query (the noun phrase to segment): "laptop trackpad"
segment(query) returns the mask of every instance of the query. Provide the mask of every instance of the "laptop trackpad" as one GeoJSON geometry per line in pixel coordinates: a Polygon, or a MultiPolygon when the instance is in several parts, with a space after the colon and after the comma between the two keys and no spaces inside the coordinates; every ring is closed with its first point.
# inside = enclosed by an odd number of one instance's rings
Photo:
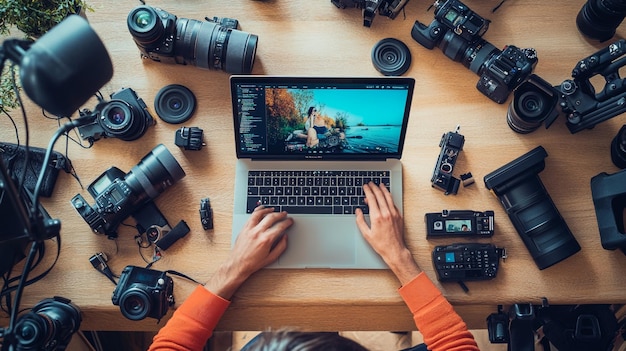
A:
{"type": "Polygon", "coordinates": [[[295,221],[286,233],[288,237],[288,247],[279,259],[278,266],[309,268],[332,268],[351,267],[356,263],[356,247],[355,238],[358,230],[353,217],[335,218],[331,220],[327,217],[304,217],[294,216],[295,221]]]}

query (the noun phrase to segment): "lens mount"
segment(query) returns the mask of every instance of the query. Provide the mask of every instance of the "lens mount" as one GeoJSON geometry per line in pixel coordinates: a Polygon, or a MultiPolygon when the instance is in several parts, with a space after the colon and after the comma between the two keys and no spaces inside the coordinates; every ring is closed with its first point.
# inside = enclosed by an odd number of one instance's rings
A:
{"type": "Polygon", "coordinates": [[[195,96],[190,89],[182,85],[176,84],[172,84],[164,87],[157,93],[154,104],[158,116],[167,123],[178,124],[186,121],[191,118],[195,110],[196,104],[196,100],[195,96]]]}
{"type": "Polygon", "coordinates": [[[393,38],[385,38],[378,42],[373,48],[371,53],[371,57],[374,67],[381,73],[386,76],[398,76],[404,74],[409,69],[411,62],[411,54],[408,47],[400,40],[393,38]]]}
{"type": "Polygon", "coordinates": [[[144,284],[137,284],[127,290],[121,295],[119,304],[122,315],[130,320],[138,321],[147,317],[151,310],[151,300],[150,296],[146,291],[144,284]]]}

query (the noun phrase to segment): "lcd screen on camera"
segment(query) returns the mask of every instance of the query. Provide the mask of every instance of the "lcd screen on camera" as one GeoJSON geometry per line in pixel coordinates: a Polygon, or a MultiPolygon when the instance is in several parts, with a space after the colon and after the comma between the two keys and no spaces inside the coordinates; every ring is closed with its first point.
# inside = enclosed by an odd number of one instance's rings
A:
{"type": "Polygon", "coordinates": [[[446,232],[450,233],[465,232],[470,232],[472,229],[471,224],[471,220],[465,220],[457,219],[455,220],[446,220],[446,222],[445,229],[446,227],[446,232]]]}

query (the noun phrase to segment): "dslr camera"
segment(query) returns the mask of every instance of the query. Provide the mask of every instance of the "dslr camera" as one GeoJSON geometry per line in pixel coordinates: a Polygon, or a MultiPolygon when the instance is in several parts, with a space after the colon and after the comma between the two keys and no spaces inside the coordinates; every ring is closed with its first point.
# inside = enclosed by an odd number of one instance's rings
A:
{"type": "Polygon", "coordinates": [[[86,124],[81,125],[77,128],[82,139],[87,139],[92,142],[98,140],[103,137],[112,137],[121,139],[125,141],[133,141],[144,135],[148,127],[156,124],[155,120],[149,112],[143,99],[139,98],[134,90],[130,88],[123,88],[110,95],[111,100],[107,101],[101,98],[94,110],[84,109],[80,111],[80,117],[86,120],[86,124]]]}
{"type": "Polygon", "coordinates": [[[567,79],[557,86],[551,86],[548,82],[533,74],[530,79],[518,88],[507,114],[507,122],[512,129],[521,133],[528,133],[534,131],[545,121],[545,125],[548,129],[560,114],[565,115],[567,128],[573,134],[586,129],[590,129],[599,123],[626,112],[626,106],[623,102],[626,97],[626,85],[621,77],[619,72],[620,68],[626,64],[626,40],[622,39],[613,43],[591,55],[578,61],[571,74],[572,79],[567,79]],[[596,91],[592,81],[598,75],[602,76],[605,84],[601,91],[596,91]]]}
{"type": "Polygon", "coordinates": [[[258,36],[238,30],[238,23],[236,19],[214,17],[203,21],[183,18],[179,18],[163,9],[146,5],[141,5],[132,10],[127,17],[127,26],[143,58],[166,63],[187,65],[188,64],[211,70],[222,70],[234,74],[246,74],[251,72],[255,58],[258,36]]]}
{"type": "Polygon", "coordinates": [[[138,321],[147,317],[156,319],[159,321],[167,312],[170,306],[174,305],[175,302],[173,294],[173,280],[165,272],[134,266],[126,266],[122,272],[112,296],[112,303],[119,306],[123,316],[131,320],[138,321]]]}
{"type": "Polygon", "coordinates": [[[416,20],[411,32],[412,38],[428,49],[438,46],[448,58],[460,63],[481,77],[476,85],[479,91],[497,103],[504,103],[511,92],[527,79],[536,65],[538,59],[535,50],[531,48],[521,49],[512,45],[508,45],[501,51],[481,37],[487,31],[490,22],[477,14],[458,0],[449,0],[443,2],[435,1],[435,19],[427,26],[416,20]]]}
{"type": "Polygon", "coordinates": [[[394,19],[397,15],[404,7],[408,2],[408,0],[331,0],[331,3],[335,5],[337,8],[344,9],[348,7],[353,8],[358,8],[363,10],[363,26],[370,27],[377,11],[381,15],[394,19]]]}
{"type": "Polygon", "coordinates": [[[130,216],[134,217],[138,224],[137,228],[141,233],[146,232],[157,241],[159,231],[169,231],[169,225],[152,200],[168,188],[186,175],[174,157],[163,144],[159,144],[148,154],[127,174],[116,167],[112,167],[107,170],[88,186],[88,191],[95,200],[94,206],[90,206],[80,194],[75,195],[70,202],[73,206],[94,232],[104,234],[112,239],[117,237],[117,229],[120,223],[130,216]]]}

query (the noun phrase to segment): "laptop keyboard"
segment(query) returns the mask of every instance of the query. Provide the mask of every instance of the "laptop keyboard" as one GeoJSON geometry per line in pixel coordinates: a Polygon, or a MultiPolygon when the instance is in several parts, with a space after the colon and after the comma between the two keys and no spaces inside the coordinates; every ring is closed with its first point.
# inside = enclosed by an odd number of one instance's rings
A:
{"type": "Polygon", "coordinates": [[[355,213],[356,208],[361,208],[366,215],[368,211],[362,185],[366,183],[385,184],[390,190],[390,171],[308,171],[248,171],[247,213],[252,213],[257,206],[262,205],[269,207],[274,207],[276,211],[286,211],[292,214],[334,214],[343,215],[355,213]]]}

